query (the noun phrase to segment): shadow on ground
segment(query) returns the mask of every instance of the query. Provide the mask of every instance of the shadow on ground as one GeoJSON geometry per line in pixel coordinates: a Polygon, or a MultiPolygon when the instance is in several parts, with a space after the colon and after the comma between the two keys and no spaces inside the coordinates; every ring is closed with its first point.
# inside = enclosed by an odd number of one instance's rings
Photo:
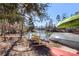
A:
{"type": "Polygon", "coordinates": [[[39,46],[35,47],[34,48],[35,52],[40,56],[51,56],[50,51],[50,49],[44,45],[39,46]]]}

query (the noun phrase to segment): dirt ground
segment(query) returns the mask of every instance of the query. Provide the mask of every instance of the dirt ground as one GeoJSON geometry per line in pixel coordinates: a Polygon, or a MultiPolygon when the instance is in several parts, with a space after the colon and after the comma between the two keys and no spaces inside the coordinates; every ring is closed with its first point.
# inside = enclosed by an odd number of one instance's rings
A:
{"type": "Polygon", "coordinates": [[[76,52],[76,50],[68,48],[69,47],[63,46],[61,44],[54,42],[49,41],[49,42],[42,41],[42,44],[44,45],[37,47],[30,47],[29,44],[29,40],[28,42],[27,37],[24,36],[22,39],[17,42],[16,43],[13,48],[11,48],[15,41],[17,41],[19,38],[19,34],[18,36],[17,34],[18,37],[14,37],[17,36],[15,35],[14,34],[12,39],[12,35],[9,35],[8,39],[6,36],[5,40],[3,36],[0,36],[0,56],[50,56],[50,49],[47,47],[57,47],[61,49],[66,49],[68,51],[72,52],[76,52]]]}

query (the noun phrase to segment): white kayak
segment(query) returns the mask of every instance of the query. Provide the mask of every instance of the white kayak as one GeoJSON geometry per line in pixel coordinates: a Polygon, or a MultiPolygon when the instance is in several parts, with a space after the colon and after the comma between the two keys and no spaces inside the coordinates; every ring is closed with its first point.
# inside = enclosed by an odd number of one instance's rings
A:
{"type": "Polygon", "coordinates": [[[76,49],[79,49],[79,34],[66,33],[62,33],[58,32],[60,33],[53,33],[49,38],[50,40],[55,41],[56,41],[63,44],[76,49]]]}

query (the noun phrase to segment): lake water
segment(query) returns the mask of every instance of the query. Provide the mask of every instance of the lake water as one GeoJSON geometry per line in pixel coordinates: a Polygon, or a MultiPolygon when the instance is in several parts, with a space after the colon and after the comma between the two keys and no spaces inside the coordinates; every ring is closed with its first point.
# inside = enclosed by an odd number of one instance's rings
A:
{"type": "Polygon", "coordinates": [[[53,33],[51,32],[47,32],[44,30],[38,30],[35,32],[28,32],[27,35],[30,40],[33,34],[39,35],[42,40],[48,40],[49,36],[53,33]]]}

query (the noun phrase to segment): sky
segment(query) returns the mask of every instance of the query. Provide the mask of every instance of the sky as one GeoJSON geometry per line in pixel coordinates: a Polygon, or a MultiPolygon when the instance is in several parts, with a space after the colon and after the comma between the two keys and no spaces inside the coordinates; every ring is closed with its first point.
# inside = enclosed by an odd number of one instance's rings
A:
{"type": "MultiPolygon", "coordinates": [[[[65,12],[68,18],[71,14],[73,14],[77,11],[79,11],[79,3],[53,3],[48,5],[50,6],[48,7],[46,13],[47,11],[47,13],[50,17],[51,18],[52,18],[54,24],[57,24],[56,17],[59,13],[60,17],[62,17],[62,16],[65,12]]],[[[36,22],[35,25],[38,26],[45,26],[46,22],[44,20],[41,24],[41,22],[36,22]]],[[[48,21],[47,20],[47,22],[48,22],[48,21]]]]}

